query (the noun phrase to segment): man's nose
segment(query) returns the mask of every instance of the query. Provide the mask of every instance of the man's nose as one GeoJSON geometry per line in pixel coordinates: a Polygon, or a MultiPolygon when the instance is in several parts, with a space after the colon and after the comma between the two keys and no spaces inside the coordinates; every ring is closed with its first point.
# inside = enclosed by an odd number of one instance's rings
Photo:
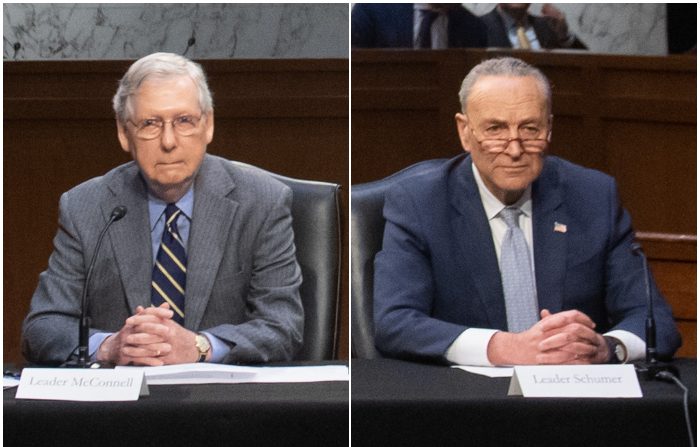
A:
{"type": "Polygon", "coordinates": [[[524,153],[524,149],[522,145],[522,140],[518,136],[509,138],[506,148],[505,152],[510,156],[515,158],[520,157],[524,153]]]}
{"type": "Polygon", "coordinates": [[[172,122],[164,122],[163,125],[161,135],[161,146],[164,151],[169,151],[173,150],[176,146],[176,137],[174,129],[172,122]]]}

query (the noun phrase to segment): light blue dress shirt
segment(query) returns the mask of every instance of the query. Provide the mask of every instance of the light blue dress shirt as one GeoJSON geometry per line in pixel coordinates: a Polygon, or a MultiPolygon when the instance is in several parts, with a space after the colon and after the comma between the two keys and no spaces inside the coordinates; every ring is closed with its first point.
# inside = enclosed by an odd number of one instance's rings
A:
{"type": "MultiPolygon", "coordinates": [[[[503,12],[497,8],[497,10],[503,20],[508,36],[513,48],[521,48],[517,33],[518,25],[509,14],[503,12]]],[[[541,46],[532,26],[529,21],[524,24],[525,35],[529,42],[532,50],[540,50],[541,46]]]]}

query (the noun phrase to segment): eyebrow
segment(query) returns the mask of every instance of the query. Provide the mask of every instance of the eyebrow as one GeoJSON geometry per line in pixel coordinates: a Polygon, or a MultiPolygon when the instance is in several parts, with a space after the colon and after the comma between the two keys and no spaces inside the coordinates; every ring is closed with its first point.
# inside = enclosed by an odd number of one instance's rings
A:
{"type": "MultiPolygon", "coordinates": [[[[529,117],[515,124],[521,126],[530,124],[534,124],[539,125],[544,123],[538,119],[529,117]]],[[[510,125],[508,121],[496,118],[492,118],[484,120],[484,124],[510,125]]]]}
{"type": "MultiPolygon", "coordinates": [[[[154,114],[152,115],[148,115],[144,117],[140,118],[138,118],[139,121],[153,119],[165,120],[163,116],[158,114],[154,114]]],[[[188,112],[182,112],[184,113],[179,113],[174,115],[171,119],[176,119],[182,117],[188,116],[195,117],[197,116],[197,114],[188,112]]]]}

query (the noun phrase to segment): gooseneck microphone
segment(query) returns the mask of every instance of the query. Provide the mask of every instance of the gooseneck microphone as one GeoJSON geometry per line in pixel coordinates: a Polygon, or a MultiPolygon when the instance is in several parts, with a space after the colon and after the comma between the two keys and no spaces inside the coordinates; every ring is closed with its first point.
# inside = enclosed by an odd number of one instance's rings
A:
{"type": "Polygon", "coordinates": [[[90,323],[88,313],[88,301],[87,297],[89,284],[96,261],[103,239],[111,225],[125,216],[127,212],[126,206],[117,206],[112,211],[109,219],[99,235],[86,275],[81,298],[81,314],[79,324],[79,334],[78,355],[77,362],[68,362],[63,366],[70,367],[85,368],[89,367],[89,329],[90,323]]]}
{"type": "Polygon", "coordinates": [[[645,289],[647,305],[647,316],[645,322],[646,357],[644,362],[636,365],[637,371],[648,380],[665,380],[663,372],[669,372],[675,376],[679,376],[677,368],[670,364],[659,362],[658,358],[656,342],[656,328],[650,282],[650,274],[646,257],[643,252],[641,246],[638,242],[633,242],[631,248],[634,254],[641,257],[642,261],[645,284],[645,289]]]}

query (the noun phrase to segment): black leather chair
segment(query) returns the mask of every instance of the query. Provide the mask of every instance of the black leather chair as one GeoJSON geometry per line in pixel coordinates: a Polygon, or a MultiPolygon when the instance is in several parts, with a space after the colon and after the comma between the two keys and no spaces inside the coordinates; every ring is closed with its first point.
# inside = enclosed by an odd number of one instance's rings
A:
{"type": "MultiPolygon", "coordinates": [[[[301,269],[303,277],[300,293],[305,313],[304,344],[295,359],[314,361],[335,359],[338,331],[341,255],[341,236],[340,185],[329,183],[297,179],[269,173],[275,178],[290,187],[293,192],[292,217],[297,259],[301,269]]],[[[251,166],[241,162],[233,161],[237,166],[251,166]]]]}
{"type": "Polygon", "coordinates": [[[354,185],[351,188],[351,313],[352,357],[369,359],[381,357],[374,344],[373,301],[374,255],[381,249],[385,223],[383,216],[384,197],[386,189],[399,180],[425,172],[444,163],[447,159],[433,159],[414,164],[386,178],[372,182],[354,185]]]}

